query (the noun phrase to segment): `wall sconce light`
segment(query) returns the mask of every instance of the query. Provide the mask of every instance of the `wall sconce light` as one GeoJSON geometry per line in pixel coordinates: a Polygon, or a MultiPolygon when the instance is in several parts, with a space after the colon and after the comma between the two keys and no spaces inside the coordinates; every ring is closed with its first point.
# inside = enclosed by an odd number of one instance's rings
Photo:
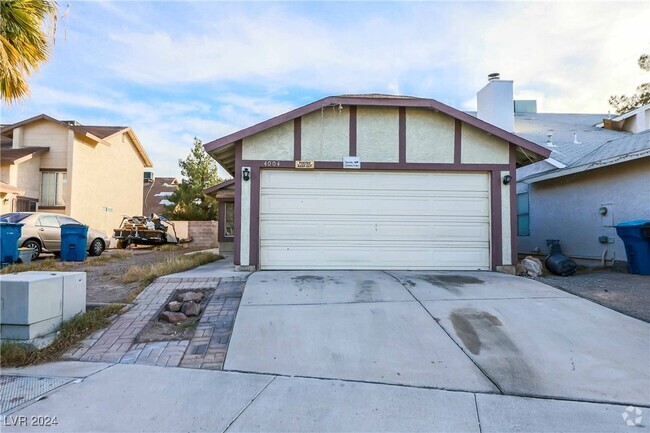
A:
{"type": "Polygon", "coordinates": [[[249,181],[250,179],[250,170],[247,166],[246,168],[243,168],[242,173],[242,179],[245,181],[249,181]]]}
{"type": "Polygon", "coordinates": [[[603,206],[599,208],[599,212],[601,216],[606,216],[608,212],[608,208],[604,206],[603,206]]]}
{"type": "Polygon", "coordinates": [[[512,180],[512,176],[510,175],[505,175],[503,178],[503,183],[504,185],[508,185],[511,181],[512,180]]]}

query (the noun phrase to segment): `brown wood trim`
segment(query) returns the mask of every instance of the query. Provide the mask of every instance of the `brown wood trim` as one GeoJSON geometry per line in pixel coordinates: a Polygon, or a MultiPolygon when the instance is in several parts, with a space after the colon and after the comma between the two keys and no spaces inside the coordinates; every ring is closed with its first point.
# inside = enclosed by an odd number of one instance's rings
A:
{"type": "Polygon", "coordinates": [[[62,206],[38,206],[38,210],[65,210],[66,206],[64,205],[62,206]]]}
{"type": "Polygon", "coordinates": [[[454,146],[454,165],[461,165],[462,155],[462,146],[461,142],[462,132],[462,122],[456,118],[455,123],[454,146]]]}
{"type": "Polygon", "coordinates": [[[510,161],[510,176],[512,177],[510,185],[510,213],[511,235],[511,246],[512,264],[515,265],[518,261],[518,241],[517,218],[516,184],[517,181],[516,176],[516,149],[514,144],[510,143],[509,155],[510,161]]]}
{"type": "Polygon", "coordinates": [[[235,145],[235,168],[234,172],[235,186],[235,199],[234,238],[235,240],[233,248],[233,260],[235,265],[241,265],[240,253],[241,231],[241,188],[242,176],[241,172],[242,164],[242,141],[240,140],[235,145]]]}
{"type": "Polygon", "coordinates": [[[491,179],[491,214],[490,218],[491,222],[491,250],[492,262],[491,266],[493,270],[502,264],[502,248],[503,240],[502,236],[501,207],[501,170],[492,170],[490,175],[491,179]]]}
{"type": "Polygon", "coordinates": [[[357,106],[352,105],[354,106],[350,106],[349,112],[350,116],[349,127],[349,156],[357,156],[357,106]]]}
{"type": "MultiPolygon", "coordinates": [[[[453,163],[403,163],[365,162],[361,161],[361,170],[381,170],[422,171],[475,171],[510,170],[510,164],[465,164],[457,165],[453,163]]],[[[266,161],[254,160],[242,160],[241,164],[252,168],[275,169],[295,169],[295,161],[273,161],[274,167],[268,166],[266,161]]],[[[324,161],[315,161],[315,169],[343,169],[342,162],[324,161]]]]}
{"type": "Polygon", "coordinates": [[[294,121],[294,160],[298,161],[301,160],[301,117],[297,117],[294,121]]]}
{"type": "Polygon", "coordinates": [[[67,173],[67,168],[40,168],[40,172],[62,172],[67,173]]]}
{"type": "Polygon", "coordinates": [[[399,107],[399,163],[406,163],[406,107],[399,107]]]}

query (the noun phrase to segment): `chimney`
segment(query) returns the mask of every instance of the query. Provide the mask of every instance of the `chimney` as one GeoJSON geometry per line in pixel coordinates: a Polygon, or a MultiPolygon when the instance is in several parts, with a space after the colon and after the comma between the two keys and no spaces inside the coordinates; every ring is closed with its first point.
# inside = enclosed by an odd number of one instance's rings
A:
{"type": "Polygon", "coordinates": [[[477,93],[477,117],[509,132],[514,132],[514,111],[513,84],[513,80],[500,80],[500,73],[492,73],[488,75],[488,84],[477,93]]]}

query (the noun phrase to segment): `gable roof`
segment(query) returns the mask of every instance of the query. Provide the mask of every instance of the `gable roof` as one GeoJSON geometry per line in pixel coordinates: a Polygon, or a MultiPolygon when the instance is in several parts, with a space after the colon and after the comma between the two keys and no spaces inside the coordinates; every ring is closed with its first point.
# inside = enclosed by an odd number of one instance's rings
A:
{"type": "Polygon", "coordinates": [[[234,186],[235,181],[234,179],[230,179],[225,181],[211,187],[204,189],[203,192],[206,195],[213,195],[220,190],[230,187],[234,186]]]}
{"type": "Polygon", "coordinates": [[[60,121],[52,117],[45,114],[41,114],[16,123],[7,125],[3,125],[0,129],[0,134],[7,136],[16,128],[22,126],[41,120],[45,120],[56,123],[73,131],[81,136],[85,137],[97,142],[108,144],[102,140],[120,132],[128,134],[135,146],[137,151],[143,162],[145,167],[153,167],[152,163],[143,147],[131,127],[125,126],[99,126],[80,125],[72,121],[60,121]]]}
{"type": "Polygon", "coordinates": [[[329,96],[252,126],[204,144],[205,150],[216,158],[224,158],[222,165],[227,170],[231,172],[234,168],[234,159],[224,151],[236,142],[265,130],[321,109],[326,106],[339,105],[419,108],[427,108],[441,112],[471,125],[544,158],[548,157],[551,151],[524,138],[504,130],[462,111],[456,109],[433,99],[428,99],[409,96],[377,94],[329,96]]]}
{"type": "Polygon", "coordinates": [[[0,164],[13,164],[23,158],[37,153],[49,151],[49,147],[27,147],[25,148],[16,148],[18,149],[8,148],[2,149],[0,157],[0,164]]]}

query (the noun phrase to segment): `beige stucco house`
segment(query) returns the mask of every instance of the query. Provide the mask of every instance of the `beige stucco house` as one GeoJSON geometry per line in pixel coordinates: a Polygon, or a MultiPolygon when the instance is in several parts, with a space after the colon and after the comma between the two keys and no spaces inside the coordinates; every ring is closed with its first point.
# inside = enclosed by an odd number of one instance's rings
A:
{"type": "Polygon", "coordinates": [[[0,200],[2,213],[17,211],[43,211],[69,215],[90,226],[110,234],[119,224],[123,214],[132,215],[139,214],[142,210],[143,170],[153,166],[146,152],[132,129],[125,126],[86,126],[73,121],[61,121],[43,114],[17,123],[2,126],[1,169],[0,200]]]}
{"type": "MultiPolygon", "coordinates": [[[[229,218],[225,206],[230,206],[234,219],[229,239],[233,242],[235,266],[241,269],[429,269],[487,270],[516,263],[516,223],[515,200],[516,168],[547,157],[551,151],[492,124],[431,99],[373,94],[328,97],[206,144],[204,149],[235,178],[206,191],[221,201],[220,217],[229,218]]],[[[512,82],[498,80],[488,83],[485,104],[496,105],[497,87],[510,91],[510,119],[512,115],[512,82]]],[[[221,232],[220,241],[229,234],[221,232]]],[[[220,227],[229,227],[225,219],[220,227]]]]}

